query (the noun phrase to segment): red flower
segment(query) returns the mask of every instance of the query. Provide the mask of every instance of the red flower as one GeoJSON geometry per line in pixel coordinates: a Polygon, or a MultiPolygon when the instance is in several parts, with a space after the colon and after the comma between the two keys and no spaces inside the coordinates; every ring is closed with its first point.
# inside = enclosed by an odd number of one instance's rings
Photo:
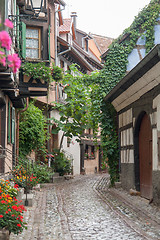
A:
{"type": "Polygon", "coordinates": [[[21,224],[17,224],[18,227],[21,227],[21,224]]]}
{"type": "Polygon", "coordinates": [[[0,215],[0,218],[3,218],[3,215],[0,215]]]}
{"type": "Polygon", "coordinates": [[[17,211],[18,209],[18,207],[14,205],[13,207],[12,205],[12,209],[17,211]]]}

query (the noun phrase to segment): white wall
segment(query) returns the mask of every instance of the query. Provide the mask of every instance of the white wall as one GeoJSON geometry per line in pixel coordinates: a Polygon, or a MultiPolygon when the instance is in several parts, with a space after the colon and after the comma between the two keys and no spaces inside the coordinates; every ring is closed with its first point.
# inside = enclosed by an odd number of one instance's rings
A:
{"type": "MultiPolygon", "coordinates": [[[[133,145],[133,127],[126,129],[122,131],[121,131],[120,135],[121,141],[121,147],[125,147],[133,145]]],[[[132,123],[132,109],[130,109],[125,112],[119,115],[119,128],[125,127],[127,125],[131,123],[132,123]]],[[[127,149],[125,150],[121,150],[121,162],[124,163],[134,163],[134,153],[133,149],[127,149]]]]}
{"type": "MultiPolygon", "coordinates": [[[[67,145],[67,137],[64,137],[62,149],[63,150],[72,155],[73,157],[73,174],[76,175],[80,174],[80,146],[78,142],[77,142],[75,137],[74,136],[71,140],[70,146],[68,148],[67,145]]],[[[51,119],[54,115],[55,118],[59,120],[60,118],[59,112],[57,110],[53,110],[51,113],[51,119]]],[[[59,141],[58,145],[60,145],[61,138],[63,133],[63,131],[59,131],[58,136],[58,141],[59,141]]]]}

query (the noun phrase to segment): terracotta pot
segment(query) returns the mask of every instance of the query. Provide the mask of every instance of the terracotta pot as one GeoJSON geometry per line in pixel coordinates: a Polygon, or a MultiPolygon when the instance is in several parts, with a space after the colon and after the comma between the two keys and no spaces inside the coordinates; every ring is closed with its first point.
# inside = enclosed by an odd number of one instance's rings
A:
{"type": "Polygon", "coordinates": [[[9,240],[10,236],[9,231],[5,229],[0,229],[0,240],[9,240]]]}

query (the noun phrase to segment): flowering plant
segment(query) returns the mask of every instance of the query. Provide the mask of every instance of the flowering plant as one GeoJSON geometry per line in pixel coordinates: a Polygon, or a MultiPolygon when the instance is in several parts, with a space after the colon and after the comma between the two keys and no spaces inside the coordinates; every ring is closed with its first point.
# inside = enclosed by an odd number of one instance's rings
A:
{"type": "Polygon", "coordinates": [[[0,195],[2,192],[8,194],[12,197],[16,197],[18,193],[18,191],[19,191],[17,187],[19,186],[17,185],[11,186],[10,182],[7,180],[6,181],[2,179],[0,181],[0,195]]]}
{"type": "Polygon", "coordinates": [[[25,210],[24,206],[15,198],[17,197],[11,197],[11,195],[5,193],[6,188],[5,187],[6,185],[7,187],[9,183],[7,181],[3,181],[4,187],[2,188],[1,186],[0,197],[0,229],[2,229],[4,228],[8,230],[10,234],[12,231],[14,234],[18,234],[22,232],[25,227],[26,229],[26,223],[23,222],[23,215],[22,215],[25,210]]]}
{"type": "Polygon", "coordinates": [[[36,184],[37,186],[38,181],[37,177],[30,173],[29,170],[27,173],[23,166],[18,166],[17,168],[12,171],[14,178],[14,183],[20,187],[22,187],[26,189],[32,189],[36,184]]]}
{"type": "MultiPolygon", "coordinates": [[[[12,41],[11,37],[10,37],[8,32],[3,30],[4,31],[0,31],[0,64],[2,64],[4,66],[8,65],[11,69],[12,67],[13,73],[16,73],[20,67],[21,65],[21,61],[17,54],[16,53],[7,55],[5,54],[5,50],[11,50],[12,41]]],[[[4,25],[7,27],[12,29],[13,27],[13,23],[8,19],[6,19],[4,25]]]]}
{"type": "Polygon", "coordinates": [[[51,82],[52,81],[51,68],[44,65],[46,64],[42,62],[43,63],[33,63],[27,62],[23,64],[22,64],[21,68],[23,71],[25,75],[33,77],[33,79],[42,79],[47,82],[51,82]]]}
{"type": "Polygon", "coordinates": [[[85,153],[85,158],[95,158],[95,156],[93,152],[89,153],[85,153]]]}

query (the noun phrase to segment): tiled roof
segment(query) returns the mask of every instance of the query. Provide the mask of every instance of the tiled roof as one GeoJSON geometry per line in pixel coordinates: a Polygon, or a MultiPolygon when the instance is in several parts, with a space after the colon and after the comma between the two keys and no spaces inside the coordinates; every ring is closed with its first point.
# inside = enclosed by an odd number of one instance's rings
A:
{"type": "Polygon", "coordinates": [[[106,37],[94,34],[91,33],[91,35],[95,41],[97,45],[97,46],[99,49],[101,53],[102,54],[107,51],[107,50],[109,46],[112,42],[114,39],[109,37],[106,37]]]}
{"type": "Polygon", "coordinates": [[[66,19],[63,19],[63,26],[62,24],[59,28],[59,32],[62,33],[69,33],[71,29],[72,19],[70,18],[66,19]]]}

